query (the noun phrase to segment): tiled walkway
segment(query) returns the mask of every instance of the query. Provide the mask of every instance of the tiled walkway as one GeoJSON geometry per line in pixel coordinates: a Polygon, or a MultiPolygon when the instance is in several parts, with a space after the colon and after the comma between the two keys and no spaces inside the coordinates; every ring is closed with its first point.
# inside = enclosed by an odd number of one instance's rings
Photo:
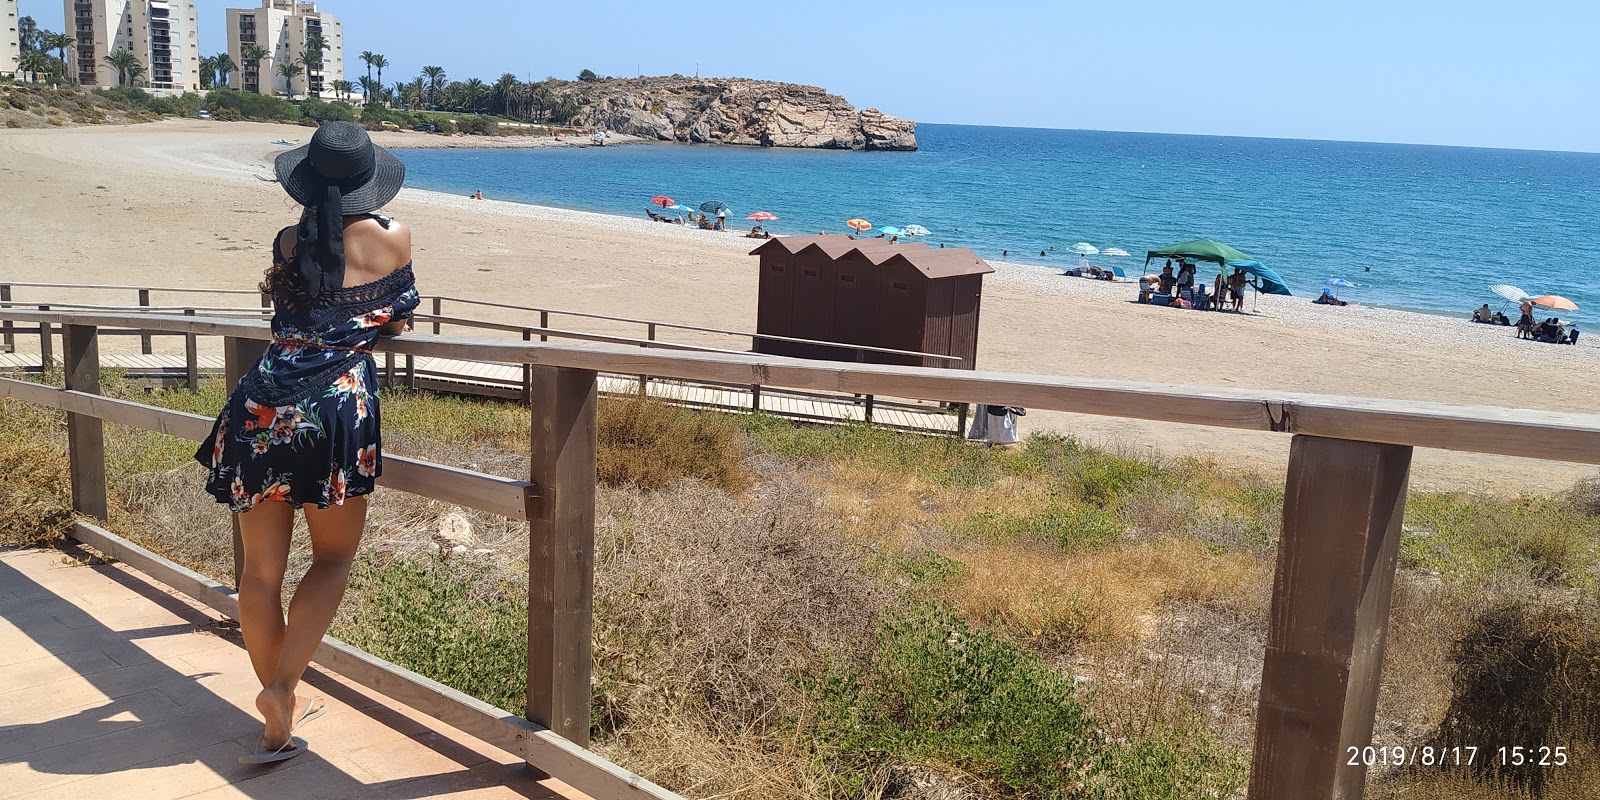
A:
{"type": "Polygon", "coordinates": [[[125,798],[305,798],[309,800],[344,798],[582,798],[581,794],[556,781],[535,782],[518,759],[388,699],[313,668],[302,691],[319,693],[330,702],[330,713],[303,728],[310,752],[284,763],[265,767],[239,765],[237,757],[252,750],[262,730],[253,706],[256,683],[235,625],[121,566],[87,566],[84,551],[0,550],[0,798],[73,798],[77,800],[121,800],[125,798]]]}

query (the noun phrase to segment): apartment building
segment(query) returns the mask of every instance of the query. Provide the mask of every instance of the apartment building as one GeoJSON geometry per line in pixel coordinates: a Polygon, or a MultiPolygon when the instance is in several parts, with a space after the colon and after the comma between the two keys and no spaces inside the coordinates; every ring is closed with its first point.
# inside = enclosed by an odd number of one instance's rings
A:
{"type": "Polygon", "coordinates": [[[240,69],[229,78],[232,88],[263,94],[286,94],[292,97],[333,97],[332,82],[344,78],[343,25],[330,13],[319,11],[314,3],[295,0],[262,0],[261,8],[227,9],[228,46],[230,55],[240,69]],[[320,35],[326,44],[321,70],[307,70],[287,81],[278,72],[280,64],[301,62],[308,40],[320,35]],[[258,45],[269,55],[258,62],[244,57],[244,49],[251,44],[258,45]]]}
{"type": "Polygon", "coordinates": [[[20,33],[18,29],[18,0],[0,0],[0,75],[13,75],[17,72],[20,53],[20,33]]]}
{"type": "Polygon", "coordinates": [[[196,3],[191,0],[64,0],[68,28],[76,40],[76,69],[79,82],[87,86],[116,86],[119,81],[118,71],[104,59],[118,50],[131,51],[145,70],[136,83],[146,88],[161,92],[200,91],[200,59],[196,3]]]}

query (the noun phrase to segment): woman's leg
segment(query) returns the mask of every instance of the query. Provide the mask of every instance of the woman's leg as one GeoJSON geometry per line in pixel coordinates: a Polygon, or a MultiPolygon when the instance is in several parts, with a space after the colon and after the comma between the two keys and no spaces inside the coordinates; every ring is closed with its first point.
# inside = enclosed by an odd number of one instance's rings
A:
{"type": "Polygon", "coordinates": [[[262,746],[276,748],[289,738],[296,711],[295,689],[328,628],[344,595],[347,580],[365,523],[368,497],[360,496],[328,509],[304,508],[312,540],[313,563],[301,580],[290,604],[288,620],[276,666],[257,699],[257,705],[268,722],[262,746]]]}
{"type": "Polygon", "coordinates": [[[293,508],[285,502],[263,502],[237,516],[244,550],[244,561],[239,592],[240,625],[254,670],[263,687],[270,681],[280,659],[285,627],[282,599],[282,586],[287,564],[293,525],[293,508]]]}

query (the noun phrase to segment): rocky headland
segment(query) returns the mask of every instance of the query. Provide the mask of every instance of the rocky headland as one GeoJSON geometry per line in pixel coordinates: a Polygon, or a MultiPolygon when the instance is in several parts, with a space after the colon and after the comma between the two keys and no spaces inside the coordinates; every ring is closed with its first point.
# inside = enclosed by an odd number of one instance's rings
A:
{"type": "Polygon", "coordinates": [[[858,110],[845,99],[817,87],[758,80],[695,78],[673,76],[598,80],[563,83],[553,87],[557,97],[572,97],[579,107],[569,124],[604,129],[649,140],[775,147],[900,151],[916,150],[915,122],[894,117],[872,108],[858,110]]]}

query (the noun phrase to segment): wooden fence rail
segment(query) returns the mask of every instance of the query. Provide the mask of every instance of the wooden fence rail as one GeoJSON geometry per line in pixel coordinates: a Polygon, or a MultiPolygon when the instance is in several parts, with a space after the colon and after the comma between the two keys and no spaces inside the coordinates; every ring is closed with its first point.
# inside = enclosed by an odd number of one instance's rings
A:
{"type": "MultiPolygon", "coordinates": [[[[1346,757],[1346,748],[1370,745],[1412,449],[1424,447],[1591,464],[1600,463],[1600,416],[1293,393],[826,362],[712,352],[676,351],[615,345],[468,339],[415,335],[379,342],[386,353],[505,362],[529,366],[533,418],[530,480],[520,482],[391,457],[384,484],[530,521],[528,710],[531,722],[565,739],[559,758],[544,750],[520,749],[534,766],[565,779],[564,770],[605,786],[604,797],[670,796],[582,751],[589,727],[589,644],[592,627],[596,373],[605,373],[927,399],[947,399],[1278,433],[1292,436],[1249,794],[1251,800],[1329,800],[1361,797],[1366,767],[1346,757]]],[[[0,309],[0,321],[65,327],[66,389],[0,378],[0,394],[68,411],[74,506],[89,516],[104,515],[105,487],[101,419],[192,438],[206,435],[209,419],[98,396],[97,328],[111,326],[224,337],[240,354],[231,372],[246,363],[243,347],[271,338],[266,323],[151,314],[128,315],[0,309]]],[[[368,656],[335,648],[328,658],[350,677],[401,698],[454,724],[485,726],[498,712],[368,656]]],[[[485,735],[498,744],[528,722],[500,719],[508,727],[485,735]]],[[[91,531],[87,542],[122,547],[91,531]]]]}

